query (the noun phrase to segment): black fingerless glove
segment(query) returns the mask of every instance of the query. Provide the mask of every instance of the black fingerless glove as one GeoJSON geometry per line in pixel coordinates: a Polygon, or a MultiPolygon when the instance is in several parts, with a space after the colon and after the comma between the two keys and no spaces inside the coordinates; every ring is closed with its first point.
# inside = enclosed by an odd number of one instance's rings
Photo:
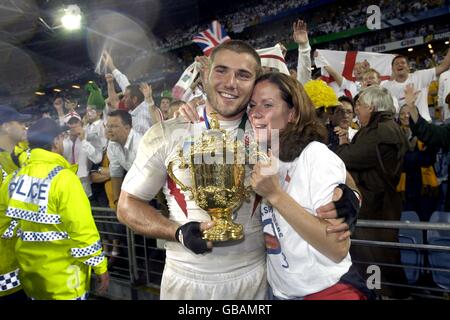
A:
{"type": "Polygon", "coordinates": [[[344,218],[346,223],[349,227],[349,231],[353,233],[356,225],[357,218],[360,208],[360,204],[359,200],[352,189],[350,189],[347,185],[343,184],[339,184],[338,188],[342,189],[343,193],[342,197],[338,201],[334,201],[335,206],[337,213],[338,218],[344,218]]]}
{"type": "Polygon", "coordinates": [[[200,228],[200,222],[189,222],[183,225],[182,225],[176,230],[175,237],[181,244],[192,251],[197,254],[201,254],[210,250],[207,247],[207,241],[202,238],[203,234],[200,228]]]}

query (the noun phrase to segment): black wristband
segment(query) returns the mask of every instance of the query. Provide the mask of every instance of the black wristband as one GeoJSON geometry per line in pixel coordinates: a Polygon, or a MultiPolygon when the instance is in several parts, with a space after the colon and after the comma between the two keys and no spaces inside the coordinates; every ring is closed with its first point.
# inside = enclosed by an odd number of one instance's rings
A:
{"type": "Polygon", "coordinates": [[[348,224],[350,232],[353,232],[355,228],[360,208],[360,202],[358,198],[355,194],[354,191],[344,184],[339,184],[338,188],[342,189],[343,193],[341,197],[338,201],[334,201],[335,206],[337,213],[337,218],[344,218],[345,222],[348,224]]]}
{"type": "Polygon", "coordinates": [[[207,241],[202,238],[203,236],[202,232],[200,229],[200,222],[189,222],[183,225],[182,225],[176,230],[175,237],[181,244],[192,251],[197,254],[201,254],[209,251],[207,245],[207,241]]]}

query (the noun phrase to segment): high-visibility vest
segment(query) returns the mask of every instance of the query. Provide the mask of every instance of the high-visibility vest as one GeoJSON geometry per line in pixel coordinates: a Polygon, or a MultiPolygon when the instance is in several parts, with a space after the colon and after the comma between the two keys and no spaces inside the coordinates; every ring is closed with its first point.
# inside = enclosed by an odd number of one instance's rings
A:
{"type": "MultiPolygon", "coordinates": [[[[18,276],[19,270],[17,261],[15,257],[14,247],[16,242],[15,239],[2,239],[0,236],[0,297],[14,293],[21,289],[20,281],[18,276]]],[[[0,150],[0,185],[5,180],[8,175],[11,174],[21,166],[28,160],[29,154],[28,144],[26,142],[22,142],[15,146],[13,155],[5,150],[0,150]]],[[[7,226],[10,219],[0,215],[0,231],[3,225],[7,226]]],[[[0,207],[0,213],[2,210],[0,207]]]]}
{"type": "Polygon", "coordinates": [[[34,299],[80,299],[87,293],[90,287],[91,267],[97,275],[107,272],[107,261],[103,254],[99,234],[93,219],[89,202],[79,179],[73,171],[71,166],[61,155],[41,149],[33,149],[27,165],[19,170],[16,174],[7,178],[0,191],[0,209],[6,205],[6,210],[3,214],[11,220],[9,226],[3,233],[3,238],[18,236],[15,251],[20,270],[19,277],[26,295],[34,299]]]}

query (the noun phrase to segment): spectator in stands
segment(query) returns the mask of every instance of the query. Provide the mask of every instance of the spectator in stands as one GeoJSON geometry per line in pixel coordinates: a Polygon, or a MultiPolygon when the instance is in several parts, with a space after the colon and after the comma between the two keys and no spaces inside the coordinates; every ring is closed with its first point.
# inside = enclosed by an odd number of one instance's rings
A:
{"type": "Polygon", "coordinates": [[[63,149],[63,129],[54,121],[44,117],[29,128],[27,135],[31,151],[29,162],[14,175],[10,175],[2,186],[0,194],[0,215],[7,215],[14,219],[4,236],[13,237],[17,231],[19,235],[15,248],[15,252],[20,268],[20,277],[24,291],[31,299],[46,300],[86,300],[90,290],[91,268],[100,279],[99,293],[105,293],[109,284],[109,275],[107,271],[107,262],[102,253],[102,248],[98,232],[93,219],[89,202],[81,184],[74,172],[74,168],[62,157],[63,149]],[[34,190],[39,190],[39,196],[31,196],[34,190]],[[16,229],[17,225],[20,229],[20,234],[16,229]],[[24,187],[29,189],[24,192],[24,187]]]}
{"type": "Polygon", "coordinates": [[[132,119],[130,114],[123,110],[117,110],[108,114],[106,129],[107,129],[107,135],[110,140],[107,150],[108,157],[110,162],[109,166],[113,192],[114,204],[116,204],[119,198],[123,178],[128,170],[129,170],[136,156],[138,146],[142,136],[132,127],[132,119]]]}
{"type": "MultiPolygon", "coordinates": [[[[353,269],[349,271],[352,264],[349,253],[350,239],[339,241],[337,235],[328,236],[321,231],[329,223],[316,217],[315,212],[319,206],[331,201],[335,186],[345,187],[346,172],[344,163],[322,143],[326,140],[326,131],[323,125],[316,119],[313,105],[299,82],[281,73],[268,73],[258,78],[249,105],[249,117],[257,139],[265,141],[279,157],[282,162],[278,170],[270,174],[263,172],[269,170],[270,164],[259,163],[254,166],[251,178],[251,184],[254,191],[265,199],[261,205],[261,212],[267,251],[267,277],[274,299],[335,300],[355,300],[366,299],[365,295],[351,284],[358,283],[361,289],[367,285],[353,269]],[[280,130],[279,150],[270,142],[271,130],[280,130]]],[[[280,160],[272,156],[272,162],[280,160]]]]}
{"type": "Polygon", "coordinates": [[[439,185],[433,165],[436,161],[437,148],[427,146],[413,135],[409,126],[409,119],[408,110],[405,104],[400,110],[399,123],[401,128],[409,142],[409,148],[405,155],[402,172],[399,183],[396,190],[402,194],[403,204],[403,210],[411,210],[417,212],[421,221],[427,222],[432,214],[437,208],[439,193],[439,185]]]}
{"type": "Polygon", "coordinates": [[[108,141],[105,132],[105,123],[103,119],[104,111],[106,103],[102,95],[101,91],[95,83],[89,83],[84,87],[89,93],[86,110],[86,116],[87,124],[85,128],[86,132],[86,138],[96,149],[101,151],[102,155],[102,159],[101,163],[93,164],[90,169],[90,175],[92,195],[91,199],[91,206],[96,207],[108,207],[108,200],[105,188],[105,183],[109,181],[111,185],[109,174],[109,162],[106,160],[108,164],[105,166],[106,151],[108,141]]]}
{"type": "Polygon", "coordinates": [[[373,85],[380,85],[381,83],[381,77],[380,73],[376,70],[372,68],[369,68],[363,73],[362,78],[361,85],[361,89],[364,89],[373,85]]]}
{"type": "Polygon", "coordinates": [[[347,79],[339,73],[326,61],[324,57],[315,54],[316,59],[321,60],[323,64],[326,64],[324,68],[336,82],[337,88],[333,87],[338,96],[344,95],[350,93],[351,97],[354,97],[361,89],[363,75],[370,67],[369,61],[365,60],[360,62],[356,62],[353,69],[353,74],[356,80],[347,79]]]}
{"type": "Polygon", "coordinates": [[[77,117],[81,119],[80,115],[75,111],[78,105],[78,101],[74,98],[69,95],[66,95],[66,96],[62,98],[60,97],[56,98],[53,103],[54,108],[57,112],[59,119],[61,125],[66,124],[69,120],[69,119],[73,117],[77,117]],[[65,111],[66,113],[63,112],[65,111]]]}
{"type": "MultiPolygon", "coordinates": [[[[363,74],[361,84],[361,90],[371,86],[373,85],[377,85],[382,86],[386,81],[382,82],[380,73],[376,70],[372,68],[368,68],[363,74]]],[[[399,103],[397,98],[393,96],[394,106],[396,111],[395,114],[398,115],[400,108],[399,103]]]]}
{"type": "Polygon", "coordinates": [[[445,122],[450,118],[450,105],[448,100],[450,99],[449,94],[450,96],[450,70],[447,70],[441,74],[439,78],[438,95],[438,105],[441,109],[442,120],[445,122]]]}
{"type": "Polygon", "coordinates": [[[160,109],[156,107],[153,99],[153,95],[152,86],[146,83],[141,83],[139,87],[144,96],[146,102],[149,107],[149,113],[151,118],[151,122],[152,124],[156,124],[156,123],[164,120],[163,114],[160,109]]]}
{"type": "MultiPolygon", "coordinates": [[[[335,151],[344,162],[361,192],[363,200],[360,215],[361,219],[388,220],[398,221],[402,210],[401,203],[401,198],[396,189],[400,176],[402,163],[407,149],[408,143],[404,135],[393,119],[395,110],[392,97],[387,89],[376,86],[371,86],[360,93],[355,109],[361,128],[350,145],[348,137],[345,133],[339,136],[340,144],[335,151]]],[[[353,246],[351,250],[351,255],[354,260],[367,262],[401,264],[399,250],[369,246],[365,247],[353,246]]],[[[355,231],[354,238],[368,240],[398,242],[398,230],[392,229],[384,229],[362,228],[355,231]]],[[[406,284],[406,280],[403,270],[398,268],[381,267],[381,282],[406,284]]],[[[390,288],[382,285],[381,290],[383,295],[395,297],[406,297],[406,293],[396,287],[390,288]]],[[[358,268],[361,275],[365,278],[369,277],[366,264],[359,264],[358,268]]]]}
{"type": "Polygon", "coordinates": [[[102,58],[107,67],[111,70],[112,74],[118,83],[124,95],[123,100],[124,105],[132,117],[133,129],[141,135],[144,135],[147,130],[151,127],[152,123],[149,107],[145,99],[145,97],[138,85],[130,84],[128,78],[118,70],[114,64],[112,57],[105,51],[102,58]]]}
{"type": "Polygon", "coordinates": [[[339,123],[339,127],[343,129],[348,131],[348,136],[350,142],[358,130],[353,128],[357,125],[353,123],[354,113],[354,104],[353,100],[346,96],[342,96],[337,99],[342,104],[336,108],[336,112],[341,115],[341,119],[339,123]]]}
{"type": "Polygon", "coordinates": [[[115,110],[119,108],[119,104],[121,99],[115,90],[114,81],[114,76],[109,73],[105,75],[105,79],[107,84],[107,87],[108,97],[105,102],[108,108],[107,107],[108,112],[114,111],[115,110]]]}
{"type": "Polygon", "coordinates": [[[293,68],[289,68],[289,72],[292,78],[297,80],[298,78],[297,74],[297,70],[293,68]]]}
{"type": "Polygon", "coordinates": [[[84,189],[88,198],[92,196],[91,183],[89,175],[92,164],[100,163],[102,159],[102,150],[94,147],[86,138],[86,131],[83,127],[82,122],[79,118],[74,116],[75,117],[70,118],[67,124],[70,128],[69,133],[64,139],[63,144],[64,148],[63,155],[67,161],[73,165],[78,165],[77,175],[80,179],[84,189]]]}
{"type": "Polygon", "coordinates": [[[164,90],[161,94],[161,98],[159,107],[161,111],[163,114],[165,120],[170,119],[169,116],[169,112],[170,104],[172,100],[171,94],[169,90],[164,90]]]}
{"type": "Polygon", "coordinates": [[[105,125],[103,121],[103,113],[105,106],[105,102],[103,97],[101,91],[95,83],[88,83],[85,88],[89,92],[89,96],[87,101],[86,114],[86,118],[87,124],[85,129],[86,131],[86,138],[95,148],[99,150],[103,153],[106,150],[107,140],[105,136],[105,125]]]}
{"type": "Polygon", "coordinates": [[[309,42],[307,25],[303,20],[299,20],[293,24],[293,37],[294,41],[298,44],[298,60],[296,74],[296,78],[303,86],[307,81],[311,80],[311,55],[310,57],[311,49],[309,42]]]}
{"type": "Polygon", "coordinates": [[[144,135],[147,130],[151,127],[151,121],[148,104],[145,102],[145,98],[142,92],[137,85],[129,85],[125,91],[123,100],[125,105],[129,112],[132,117],[132,122],[134,130],[141,135],[144,135]]]}
{"type": "Polygon", "coordinates": [[[335,132],[335,128],[338,127],[344,115],[341,113],[335,113],[336,108],[341,105],[337,98],[335,93],[332,88],[327,85],[323,80],[310,80],[303,86],[307,94],[315,108],[317,117],[325,126],[327,130],[327,134],[326,145],[332,150],[339,145],[339,140],[338,136],[335,132]]]}
{"type": "MultiPolygon", "coordinates": [[[[405,101],[406,105],[405,109],[409,114],[410,127],[413,135],[414,135],[426,145],[429,147],[440,148],[450,148],[450,124],[446,124],[443,126],[439,126],[429,123],[420,115],[416,105],[418,92],[414,91],[414,86],[411,84],[406,86],[405,91],[405,101]]],[[[444,211],[450,211],[450,192],[447,191],[445,198],[445,202],[444,211]]]]}
{"type": "Polygon", "coordinates": [[[413,73],[410,73],[407,57],[400,55],[396,56],[392,61],[392,75],[393,79],[382,84],[382,86],[388,89],[393,96],[397,98],[400,105],[406,104],[404,101],[405,97],[405,89],[408,84],[413,84],[416,89],[420,91],[417,98],[417,107],[422,117],[427,121],[431,121],[431,119],[428,108],[427,95],[428,97],[428,87],[433,80],[434,80],[450,67],[450,50],[448,50],[447,54],[442,62],[437,67],[429,69],[417,71],[413,73]]]}

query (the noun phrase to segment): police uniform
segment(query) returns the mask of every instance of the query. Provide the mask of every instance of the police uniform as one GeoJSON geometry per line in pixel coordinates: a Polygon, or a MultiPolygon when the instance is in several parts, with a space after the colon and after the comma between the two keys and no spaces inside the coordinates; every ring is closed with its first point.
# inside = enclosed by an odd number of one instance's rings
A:
{"type": "MultiPolygon", "coordinates": [[[[0,238],[0,297],[4,297],[13,294],[21,289],[20,281],[18,276],[19,272],[18,266],[14,251],[14,247],[16,243],[15,239],[6,239],[0,238]]],[[[15,147],[13,155],[5,150],[0,149],[0,170],[1,174],[0,179],[0,185],[7,177],[7,176],[15,171],[27,161],[29,153],[27,142],[21,142],[15,147]]],[[[0,215],[0,230],[2,225],[8,225],[9,221],[7,217],[0,215]]]]}
{"type": "Polygon", "coordinates": [[[99,235],[92,216],[90,205],[81,184],[72,167],[61,155],[38,148],[32,150],[28,164],[6,179],[0,190],[0,215],[3,222],[6,216],[10,221],[9,225],[0,224],[0,232],[3,238],[18,237],[15,250],[20,270],[20,280],[27,295],[34,299],[85,299],[90,287],[91,268],[98,275],[107,272],[107,262],[103,254],[99,235]]]}

